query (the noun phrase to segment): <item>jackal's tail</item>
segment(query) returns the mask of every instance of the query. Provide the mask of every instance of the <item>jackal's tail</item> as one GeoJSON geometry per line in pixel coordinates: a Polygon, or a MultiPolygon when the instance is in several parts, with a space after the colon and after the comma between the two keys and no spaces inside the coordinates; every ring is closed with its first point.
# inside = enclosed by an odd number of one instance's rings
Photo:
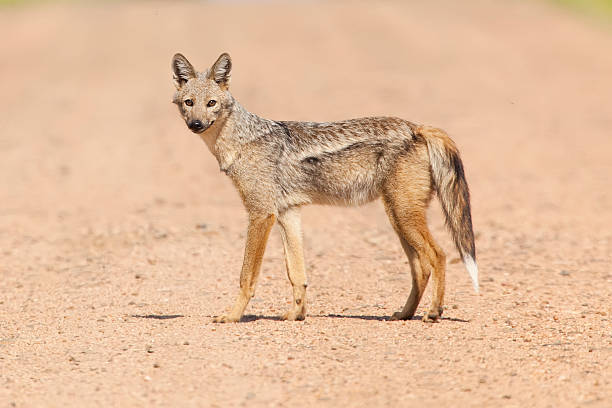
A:
{"type": "Polygon", "coordinates": [[[471,216],[469,191],[462,162],[456,145],[443,130],[425,126],[415,126],[414,132],[417,137],[422,136],[427,143],[433,183],[446,218],[446,223],[451,232],[454,241],[472,280],[475,291],[479,291],[478,276],[478,269],[476,263],[474,237],[471,216]]]}

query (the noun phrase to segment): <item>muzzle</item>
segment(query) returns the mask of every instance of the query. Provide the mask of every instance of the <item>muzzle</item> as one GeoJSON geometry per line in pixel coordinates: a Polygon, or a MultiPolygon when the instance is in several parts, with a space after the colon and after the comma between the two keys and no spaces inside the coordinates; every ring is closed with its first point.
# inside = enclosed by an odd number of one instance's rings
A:
{"type": "Polygon", "coordinates": [[[190,130],[195,133],[201,133],[203,132],[211,126],[214,122],[215,121],[207,122],[205,123],[199,120],[194,120],[189,122],[188,121],[187,125],[190,130]]]}

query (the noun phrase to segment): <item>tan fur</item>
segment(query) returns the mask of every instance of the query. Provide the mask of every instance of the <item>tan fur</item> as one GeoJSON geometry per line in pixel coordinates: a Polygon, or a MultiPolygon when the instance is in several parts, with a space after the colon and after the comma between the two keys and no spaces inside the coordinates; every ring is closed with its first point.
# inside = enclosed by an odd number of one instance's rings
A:
{"type": "Polygon", "coordinates": [[[273,121],[261,118],[245,110],[229,92],[231,61],[229,55],[223,53],[211,68],[201,73],[196,72],[184,56],[176,54],[172,62],[176,91],[174,101],[189,128],[199,134],[219,163],[220,169],[232,179],[249,214],[249,222],[239,294],[230,312],[213,320],[217,322],[238,322],[254,292],[268,235],[275,220],[279,222],[286,260],[287,273],[293,288],[293,305],[282,317],[287,320],[303,320],[306,313],[306,281],[299,208],[310,203],[323,204],[359,205],[381,197],[391,223],[410,262],[413,284],[411,292],[402,311],[393,314],[392,319],[409,319],[414,315],[430,277],[433,281],[433,302],[423,321],[436,321],[442,314],[445,282],[445,255],[433,239],[427,227],[426,210],[434,193],[438,194],[457,248],[471,266],[470,274],[477,274],[467,185],[458,152],[452,140],[440,129],[417,125],[402,119],[385,117],[357,119],[327,123],[273,121]]]}

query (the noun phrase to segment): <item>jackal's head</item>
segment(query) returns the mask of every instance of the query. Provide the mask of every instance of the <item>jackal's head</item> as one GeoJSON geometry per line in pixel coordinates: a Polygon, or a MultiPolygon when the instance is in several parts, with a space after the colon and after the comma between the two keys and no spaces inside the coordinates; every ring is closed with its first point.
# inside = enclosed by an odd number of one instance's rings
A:
{"type": "Polygon", "coordinates": [[[222,53],[210,69],[203,72],[197,72],[186,58],[181,54],[175,54],[172,60],[173,79],[177,90],[172,101],[178,106],[179,110],[189,129],[196,133],[202,133],[211,127],[214,123],[224,119],[229,112],[233,100],[229,92],[229,86],[231,66],[231,59],[227,53],[222,53]]]}

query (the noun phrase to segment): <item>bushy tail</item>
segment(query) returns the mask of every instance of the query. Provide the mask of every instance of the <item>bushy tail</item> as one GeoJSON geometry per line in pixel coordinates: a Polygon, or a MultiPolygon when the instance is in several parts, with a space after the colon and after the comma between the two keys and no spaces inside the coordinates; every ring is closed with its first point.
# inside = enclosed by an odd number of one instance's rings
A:
{"type": "Polygon", "coordinates": [[[417,126],[414,130],[416,137],[421,136],[427,143],[433,183],[446,218],[446,223],[451,232],[453,239],[473,282],[474,289],[478,293],[479,288],[478,279],[478,270],[476,262],[474,238],[471,215],[469,190],[465,176],[462,162],[455,144],[443,130],[425,126],[417,126]]]}

